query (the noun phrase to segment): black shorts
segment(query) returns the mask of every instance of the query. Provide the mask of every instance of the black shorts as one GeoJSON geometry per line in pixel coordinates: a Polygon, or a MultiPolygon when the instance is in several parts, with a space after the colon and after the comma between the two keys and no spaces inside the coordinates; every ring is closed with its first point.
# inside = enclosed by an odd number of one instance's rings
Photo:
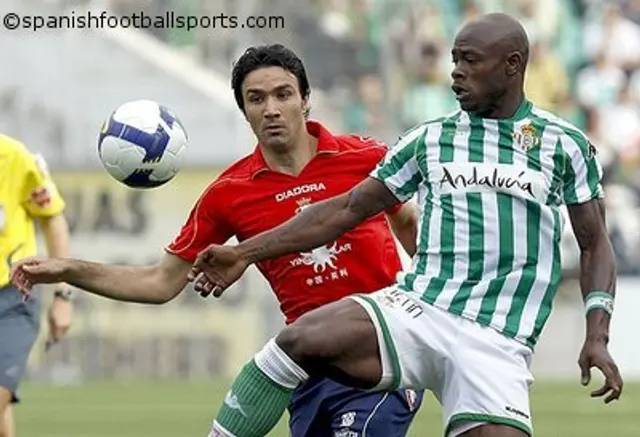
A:
{"type": "Polygon", "coordinates": [[[18,402],[17,390],[21,379],[24,374],[30,352],[38,336],[40,321],[40,302],[33,295],[27,302],[23,302],[22,296],[18,290],[11,286],[6,286],[0,289],[0,386],[4,387],[13,393],[13,402],[18,402]]]}

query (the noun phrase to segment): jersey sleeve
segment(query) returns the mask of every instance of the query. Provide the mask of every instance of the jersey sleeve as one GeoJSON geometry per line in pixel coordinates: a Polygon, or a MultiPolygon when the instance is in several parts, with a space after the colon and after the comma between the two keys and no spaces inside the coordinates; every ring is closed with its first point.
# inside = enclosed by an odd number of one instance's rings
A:
{"type": "Polygon", "coordinates": [[[223,244],[234,235],[234,231],[227,217],[228,205],[226,207],[221,191],[221,185],[213,183],[201,196],[190,212],[177,237],[164,249],[188,262],[194,262],[199,252],[212,244],[223,244]]]}
{"type": "Polygon", "coordinates": [[[423,180],[422,174],[419,168],[416,153],[418,144],[423,144],[426,127],[419,127],[409,132],[400,138],[396,144],[389,150],[371,173],[370,176],[382,182],[394,195],[401,203],[408,201],[418,189],[419,185],[423,180]]]}
{"type": "Polygon", "coordinates": [[[565,135],[561,138],[563,149],[566,154],[565,168],[562,187],[562,199],[564,204],[577,204],[584,203],[590,200],[604,196],[601,184],[603,172],[601,165],[597,157],[597,149],[585,135],[576,133],[565,135]]]}
{"type": "Polygon", "coordinates": [[[43,157],[39,155],[30,153],[25,150],[19,153],[20,165],[23,169],[22,173],[24,177],[22,199],[22,204],[29,214],[35,217],[51,217],[60,214],[64,209],[65,205],[64,201],[57,188],[50,176],[46,163],[43,157]]]}
{"type": "MultiPolygon", "coordinates": [[[[364,141],[373,143],[376,145],[371,150],[370,157],[371,155],[371,170],[375,169],[378,164],[383,160],[389,150],[389,146],[381,141],[370,138],[365,138],[364,141]]],[[[386,214],[391,215],[398,213],[403,206],[403,202],[401,202],[384,211],[386,214]]]]}

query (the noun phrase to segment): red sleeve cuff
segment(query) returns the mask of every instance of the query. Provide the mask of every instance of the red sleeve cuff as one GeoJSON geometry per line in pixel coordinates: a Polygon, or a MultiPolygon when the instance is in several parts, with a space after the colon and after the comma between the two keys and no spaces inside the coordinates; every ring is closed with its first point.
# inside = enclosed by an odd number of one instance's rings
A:
{"type": "Polygon", "coordinates": [[[184,250],[178,251],[173,250],[173,249],[170,245],[165,247],[165,251],[168,253],[178,257],[178,258],[182,259],[187,262],[191,263],[195,262],[198,252],[189,248],[184,250]]]}

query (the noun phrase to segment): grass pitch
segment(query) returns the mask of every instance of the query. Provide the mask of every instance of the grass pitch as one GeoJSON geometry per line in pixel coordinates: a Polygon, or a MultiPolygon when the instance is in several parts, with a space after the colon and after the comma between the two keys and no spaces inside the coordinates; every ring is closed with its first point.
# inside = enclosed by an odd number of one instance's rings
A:
{"type": "MultiPolygon", "coordinates": [[[[25,437],[206,437],[211,421],[228,387],[228,381],[206,382],[134,382],[129,383],[98,382],[72,386],[56,386],[25,383],[21,391],[23,402],[16,407],[17,436],[25,437]]],[[[602,401],[589,398],[588,391],[577,383],[537,383],[534,386],[532,399],[535,437],[640,437],[640,383],[626,385],[622,400],[612,405],[604,405],[602,401]]],[[[430,393],[412,426],[409,437],[438,437],[443,434],[439,407],[430,393]]],[[[288,437],[286,417],[270,435],[288,437]]]]}

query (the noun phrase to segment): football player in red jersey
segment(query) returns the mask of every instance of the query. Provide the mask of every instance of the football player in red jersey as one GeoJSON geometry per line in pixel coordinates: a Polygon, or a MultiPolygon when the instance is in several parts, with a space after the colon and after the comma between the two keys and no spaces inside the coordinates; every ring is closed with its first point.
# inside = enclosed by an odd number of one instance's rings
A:
{"type": "MultiPolygon", "coordinates": [[[[308,121],[310,87],[302,61],[292,52],[280,44],[249,48],[235,64],[232,75],[232,86],[238,106],[250,124],[258,140],[254,153],[234,163],[209,185],[195,205],[180,233],[166,249],[167,253],[159,265],[144,267],[109,266],[77,260],[49,259],[30,260],[14,270],[14,283],[26,292],[25,279],[28,284],[63,281],[95,294],[119,300],[148,303],[162,303],[171,300],[185,288],[188,273],[197,255],[211,244],[222,244],[234,235],[241,241],[273,228],[290,219],[307,206],[347,191],[366,178],[387,152],[387,146],[373,139],[352,135],[335,136],[318,122],[308,121]]],[[[257,266],[273,288],[288,324],[309,311],[354,293],[370,292],[391,285],[402,266],[394,239],[393,232],[410,256],[415,252],[417,227],[414,206],[406,203],[373,217],[329,244],[309,251],[261,263],[257,266]]],[[[313,378],[296,388],[288,401],[292,437],[347,435],[404,437],[422,399],[422,393],[405,390],[388,393],[362,391],[341,385],[328,378],[313,378]]],[[[251,411],[251,396],[233,392],[224,402],[251,411]]],[[[250,362],[257,372],[267,363],[250,362]]]]}

